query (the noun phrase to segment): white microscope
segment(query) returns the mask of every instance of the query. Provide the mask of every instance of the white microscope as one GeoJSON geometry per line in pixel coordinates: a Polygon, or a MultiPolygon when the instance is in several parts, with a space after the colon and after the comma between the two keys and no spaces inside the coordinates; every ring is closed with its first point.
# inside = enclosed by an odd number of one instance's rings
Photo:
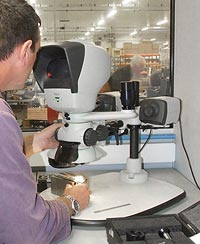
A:
{"type": "Polygon", "coordinates": [[[72,40],[63,43],[45,46],[40,49],[34,68],[34,74],[37,81],[45,95],[46,101],[49,107],[55,110],[63,113],[63,127],[57,130],[56,137],[60,144],[56,150],[50,150],[48,156],[50,165],[57,168],[66,168],[91,162],[105,156],[102,144],[109,136],[108,121],[122,120],[121,129],[128,128],[130,136],[130,154],[127,158],[126,169],[119,173],[107,174],[93,177],[90,179],[91,195],[91,205],[78,217],[79,221],[101,221],[108,217],[122,217],[145,212],[165,205],[177,199],[177,201],[183,198],[185,194],[183,190],[168,183],[150,178],[147,173],[142,167],[143,164],[142,159],[139,155],[139,131],[141,122],[152,124],[164,125],[174,123],[178,121],[180,112],[180,100],[172,97],[161,97],[145,99],[139,106],[139,82],[122,82],[121,98],[123,110],[119,111],[99,112],[93,112],[96,104],[97,95],[102,86],[107,82],[110,76],[111,65],[109,55],[104,49],[93,44],[72,40]],[[156,197],[162,194],[164,189],[165,192],[164,197],[156,197]],[[151,191],[151,199],[149,199],[149,191],[151,191]],[[112,199],[117,199],[114,203],[112,199]],[[104,203],[102,208],[102,200],[104,203]]]}

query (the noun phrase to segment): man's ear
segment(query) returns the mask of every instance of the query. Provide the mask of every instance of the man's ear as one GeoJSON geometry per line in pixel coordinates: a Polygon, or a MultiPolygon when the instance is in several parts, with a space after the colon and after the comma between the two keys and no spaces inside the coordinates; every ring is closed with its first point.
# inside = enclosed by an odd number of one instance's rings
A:
{"type": "Polygon", "coordinates": [[[28,40],[22,44],[19,48],[18,53],[18,57],[21,61],[22,62],[25,64],[27,60],[28,56],[30,53],[31,52],[32,52],[31,48],[32,44],[32,40],[28,40]]]}

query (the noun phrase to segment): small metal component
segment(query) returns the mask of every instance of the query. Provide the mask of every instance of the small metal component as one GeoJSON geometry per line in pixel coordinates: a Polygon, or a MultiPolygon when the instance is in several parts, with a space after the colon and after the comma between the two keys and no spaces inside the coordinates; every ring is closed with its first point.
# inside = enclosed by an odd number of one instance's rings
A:
{"type": "Polygon", "coordinates": [[[161,228],[158,232],[158,233],[161,238],[168,239],[172,239],[170,235],[170,231],[168,227],[164,227],[166,228],[161,228]]]}
{"type": "Polygon", "coordinates": [[[94,213],[98,213],[111,210],[114,209],[124,207],[131,205],[132,204],[129,203],[125,204],[112,207],[99,210],[94,211],[94,213]]]}
{"type": "Polygon", "coordinates": [[[88,182],[87,178],[82,175],[76,175],[69,173],[65,172],[67,173],[60,173],[51,175],[51,192],[54,194],[61,196],[65,190],[66,184],[73,185],[71,186],[78,184],[87,184],[88,182]]]}
{"type": "Polygon", "coordinates": [[[38,179],[37,188],[37,192],[39,193],[47,189],[47,176],[45,175],[40,175],[38,179]]]}
{"type": "Polygon", "coordinates": [[[144,232],[140,231],[132,231],[134,230],[126,232],[126,235],[127,241],[138,241],[145,240],[145,236],[144,232]]]}

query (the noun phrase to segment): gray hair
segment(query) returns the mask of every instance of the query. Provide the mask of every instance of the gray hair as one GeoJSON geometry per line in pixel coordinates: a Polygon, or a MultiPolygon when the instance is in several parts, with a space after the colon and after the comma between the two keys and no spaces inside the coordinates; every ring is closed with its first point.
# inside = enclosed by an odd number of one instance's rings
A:
{"type": "Polygon", "coordinates": [[[134,69],[134,67],[138,67],[136,68],[141,70],[141,71],[145,68],[146,62],[145,58],[139,55],[134,55],[136,56],[133,56],[130,62],[131,68],[134,69]]]}

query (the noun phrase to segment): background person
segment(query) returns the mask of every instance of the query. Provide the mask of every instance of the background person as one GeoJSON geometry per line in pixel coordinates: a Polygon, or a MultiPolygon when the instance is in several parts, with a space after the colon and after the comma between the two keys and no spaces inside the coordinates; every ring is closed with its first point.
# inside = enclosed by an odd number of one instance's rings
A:
{"type": "MultiPolygon", "coordinates": [[[[143,76],[142,76],[141,72],[144,71],[146,65],[146,61],[144,57],[138,55],[134,55],[136,56],[133,56],[130,62],[130,64],[116,70],[111,76],[108,82],[110,91],[119,91],[120,89],[120,82],[123,81],[138,80],[142,79],[143,76]]],[[[103,87],[102,90],[104,89],[105,92],[105,90],[103,87]]],[[[108,88],[106,88],[107,90],[108,92],[108,88]]]]}
{"type": "MultiPolygon", "coordinates": [[[[49,148],[54,148],[58,146],[58,142],[54,139],[55,130],[62,125],[55,124],[34,135],[33,142],[29,137],[28,143],[23,147],[23,136],[20,128],[9,105],[1,94],[0,101],[0,189],[1,194],[0,201],[0,243],[4,243],[9,244],[13,243],[18,244],[42,244],[57,243],[61,240],[65,239],[70,234],[71,228],[70,217],[74,212],[71,201],[64,196],[69,194],[80,203],[80,210],[84,209],[88,204],[89,198],[89,192],[86,185],[82,185],[66,188],[63,196],[51,201],[44,200],[36,191],[36,183],[27,160],[25,153],[30,156],[32,152],[37,152],[49,148]]],[[[22,89],[32,69],[38,51],[40,47],[40,40],[39,31],[40,19],[31,6],[24,0],[0,0],[0,88],[1,92],[12,90],[22,89]]]]}
{"type": "Polygon", "coordinates": [[[163,68],[161,69],[156,71],[151,74],[150,81],[150,85],[148,89],[147,90],[147,97],[162,96],[171,96],[171,87],[170,76],[170,72],[168,68],[163,68]]]}

